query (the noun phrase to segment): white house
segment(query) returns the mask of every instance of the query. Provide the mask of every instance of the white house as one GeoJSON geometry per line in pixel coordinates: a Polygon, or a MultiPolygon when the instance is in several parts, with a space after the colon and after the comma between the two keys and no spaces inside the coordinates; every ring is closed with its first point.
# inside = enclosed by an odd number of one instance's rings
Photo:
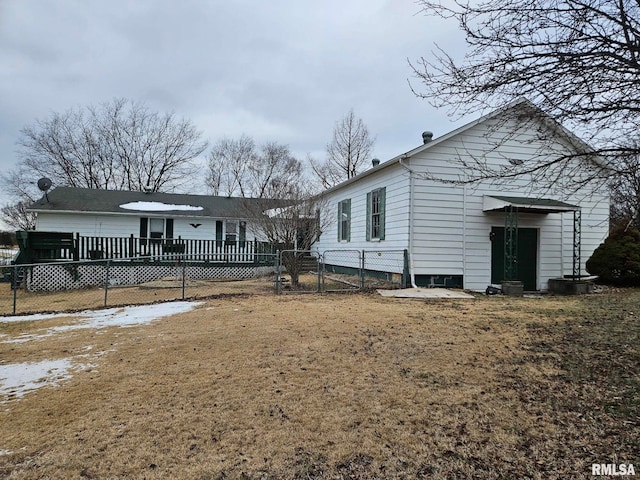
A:
{"type": "MultiPolygon", "coordinates": [[[[323,232],[315,247],[320,252],[342,249],[373,251],[407,250],[411,284],[419,286],[449,286],[479,291],[505,280],[521,280],[525,290],[546,290],[550,279],[584,273],[584,263],[609,232],[609,195],[604,185],[587,182],[579,189],[575,188],[595,160],[589,147],[526,100],[520,100],[433,140],[427,133],[419,147],[379,164],[325,192],[327,208],[324,214],[336,219],[323,232]],[[561,157],[566,159],[548,170],[530,168],[561,157]],[[484,180],[479,178],[490,170],[502,170],[500,179],[487,174],[484,180]],[[527,175],[508,176],[515,169],[532,171],[527,175]]],[[[336,267],[357,267],[352,262],[335,260],[336,267]]]]}
{"type": "Polygon", "coordinates": [[[37,214],[35,230],[45,232],[67,232],[72,233],[91,248],[111,257],[142,255],[151,251],[162,253],[158,248],[181,243],[185,245],[186,253],[218,253],[222,250],[228,253],[233,247],[248,248],[250,243],[261,240],[260,230],[252,217],[253,213],[268,204],[263,200],[216,196],[105,190],[65,187],[57,187],[30,206],[29,210],[37,214]],[[135,239],[130,249],[128,242],[116,240],[135,239]]]}

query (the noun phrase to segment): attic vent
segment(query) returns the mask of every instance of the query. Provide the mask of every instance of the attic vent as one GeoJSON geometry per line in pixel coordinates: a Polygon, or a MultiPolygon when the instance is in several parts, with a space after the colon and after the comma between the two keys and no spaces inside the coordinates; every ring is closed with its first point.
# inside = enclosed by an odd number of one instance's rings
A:
{"type": "Polygon", "coordinates": [[[433,137],[433,132],[429,131],[426,131],[422,133],[422,135],[423,143],[426,144],[432,141],[433,137]]]}
{"type": "Polygon", "coordinates": [[[375,167],[379,165],[380,164],[380,160],[376,158],[372,159],[372,166],[375,167]]]}

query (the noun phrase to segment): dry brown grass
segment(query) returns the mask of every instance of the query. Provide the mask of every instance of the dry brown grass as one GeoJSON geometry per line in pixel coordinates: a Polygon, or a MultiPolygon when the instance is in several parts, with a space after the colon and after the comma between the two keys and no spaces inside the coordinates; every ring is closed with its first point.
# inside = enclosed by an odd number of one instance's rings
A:
{"type": "MultiPolygon", "coordinates": [[[[601,356],[589,356],[594,347],[577,350],[585,324],[622,302],[625,312],[640,303],[640,292],[585,298],[510,299],[484,296],[474,300],[398,300],[369,295],[239,295],[210,299],[193,311],[139,327],[74,331],[20,344],[0,343],[0,359],[7,363],[74,357],[96,364],[58,387],[44,388],[0,406],[0,448],[14,453],[0,456],[0,475],[10,479],[63,478],[211,478],[578,478],[590,476],[590,463],[640,463],[637,402],[624,403],[625,409],[595,411],[584,395],[602,395],[587,371],[578,372],[566,360],[580,352],[596,366],[601,356]],[[103,354],[87,357],[87,346],[103,354]],[[607,421],[619,425],[616,436],[607,421]]],[[[40,323],[0,324],[0,332],[11,337],[65,323],[59,319],[40,323]]],[[[638,344],[629,343],[623,371],[637,376],[638,344]]],[[[634,317],[620,313],[622,320],[635,322],[634,317]]]]}

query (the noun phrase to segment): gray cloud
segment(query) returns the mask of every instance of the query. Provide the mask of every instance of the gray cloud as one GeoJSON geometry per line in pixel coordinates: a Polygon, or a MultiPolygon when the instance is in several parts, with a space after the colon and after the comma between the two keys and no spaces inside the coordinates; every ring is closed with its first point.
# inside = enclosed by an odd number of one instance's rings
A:
{"type": "Polygon", "coordinates": [[[430,54],[434,42],[456,46],[456,31],[421,14],[413,0],[257,1],[150,0],[95,2],[81,0],[0,0],[0,163],[5,170],[16,164],[15,145],[21,128],[56,111],[105,102],[117,96],[146,102],[151,108],[191,119],[210,141],[247,133],[258,141],[273,140],[288,143],[300,158],[309,153],[321,158],[336,121],[352,108],[377,138],[375,155],[383,160],[419,145],[421,131],[432,128],[438,136],[453,128],[443,112],[437,112],[412,94],[406,81],[411,75],[407,60],[430,54]]]}

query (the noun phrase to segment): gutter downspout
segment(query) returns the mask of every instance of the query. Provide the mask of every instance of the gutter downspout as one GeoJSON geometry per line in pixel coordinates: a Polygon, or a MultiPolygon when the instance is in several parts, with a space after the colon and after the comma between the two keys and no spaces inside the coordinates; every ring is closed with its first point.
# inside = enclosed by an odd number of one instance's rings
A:
{"type": "Polygon", "coordinates": [[[467,254],[467,230],[466,226],[467,222],[467,185],[466,182],[463,186],[463,235],[462,256],[463,278],[463,290],[467,287],[465,286],[467,276],[466,273],[466,268],[467,264],[466,260],[467,254]]]}
{"type": "Polygon", "coordinates": [[[408,246],[409,258],[410,280],[412,288],[418,288],[415,282],[414,255],[413,256],[414,234],[414,207],[413,203],[414,187],[414,171],[402,162],[406,159],[406,155],[404,155],[399,158],[398,162],[403,168],[409,172],[409,216],[408,235],[409,239],[408,246]]]}

